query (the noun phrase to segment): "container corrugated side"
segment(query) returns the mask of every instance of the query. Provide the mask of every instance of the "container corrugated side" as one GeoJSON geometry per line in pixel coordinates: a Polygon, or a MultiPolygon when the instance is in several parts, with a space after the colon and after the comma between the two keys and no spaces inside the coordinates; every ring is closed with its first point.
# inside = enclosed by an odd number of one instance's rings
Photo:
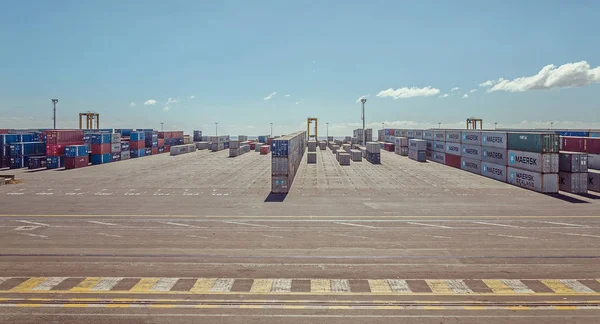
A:
{"type": "Polygon", "coordinates": [[[472,159],[481,160],[482,160],[482,147],[478,145],[472,145],[462,144],[462,151],[461,156],[472,159]]]}
{"type": "Polygon", "coordinates": [[[588,190],[594,191],[596,192],[600,192],[600,171],[596,170],[588,170],[588,190]]]}
{"type": "Polygon", "coordinates": [[[432,130],[426,130],[424,131],[423,132],[423,139],[428,140],[433,140],[435,139],[434,135],[434,131],[432,130]]]}
{"type": "Polygon", "coordinates": [[[479,160],[462,157],[461,160],[461,169],[469,172],[477,174],[481,174],[481,161],[479,160]]]}
{"type": "Polygon", "coordinates": [[[508,150],[508,166],[530,171],[544,173],[557,173],[559,170],[559,153],[538,153],[522,151],[508,150]]]}
{"type": "Polygon", "coordinates": [[[419,139],[409,139],[408,142],[409,150],[421,151],[425,151],[427,148],[427,143],[425,140],[419,139]]]}
{"type": "Polygon", "coordinates": [[[445,131],[446,137],[446,142],[457,143],[461,143],[461,140],[462,132],[458,130],[447,130],[445,131]]]}
{"type": "Polygon", "coordinates": [[[600,170],[600,154],[588,154],[588,162],[587,160],[588,166],[588,170],[591,169],[600,170]]]}
{"type": "Polygon", "coordinates": [[[464,144],[480,146],[482,143],[482,132],[480,131],[462,131],[462,136],[461,143],[464,144]]]}
{"type": "Polygon", "coordinates": [[[506,166],[482,161],[481,166],[481,175],[490,178],[504,182],[507,182],[507,168],[506,166]]]}
{"type": "Polygon", "coordinates": [[[524,151],[538,153],[558,153],[560,149],[560,136],[556,134],[542,133],[513,133],[509,132],[507,135],[507,147],[511,150],[524,151]]]}
{"type": "Polygon", "coordinates": [[[451,154],[461,156],[462,149],[460,143],[448,142],[446,142],[446,151],[444,151],[448,154],[451,154]]]}
{"type": "Polygon", "coordinates": [[[487,147],[482,147],[482,161],[494,164],[506,166],[508,161],[507,154],[507,150],[503,148],[487,147]]]}
{"type": "Polygon", "coordinates": [[[508,173],[508,183],[524,188],[543,193],[558,193],[558,174],[556,173],[545,174],[541,173],[518,169],[518,168],[509,167],[507,171],[508,173]]]}
{"type": "Polygon", "coordinates": [[[588,171],[588,157],[587,153],[573,152],[559,152],[559,171],[575,173],[586,172],[588,171]]]}
{"type": "Polygon", "coordinates": [[[493,132],[483,131],[481,136],[482,146],[485,147],[491,147],[496,148],[507,149],[507,132],[493,132]]]}
{"type": "Polygon", "coordinates": [[[579,173],[559,172],[559,190],[577,194],[584,194],[588,192],[588,176],[587,172],[583,173],[579,173]]]}
{"type": "Polygon", "coordinates": [[[433,153],[432,151],[432,161],[443,164],[447,163],[446,162],[445,157],[447,156],[445,155],[447,154],[434,151],[433,153]]]}
{"type": "Polygon", "coordinates": [[[446,152],[446,148],[445,143],[444,141],[434,141],[433,146],[433,150],[436,152],[444,153],[446,152]]]}
{"type": "Polygon", "coordinates": [[[446,141],[446,134],[445,130],[434,130],[434,139],[435,141],[444,142],[446,141]]]}

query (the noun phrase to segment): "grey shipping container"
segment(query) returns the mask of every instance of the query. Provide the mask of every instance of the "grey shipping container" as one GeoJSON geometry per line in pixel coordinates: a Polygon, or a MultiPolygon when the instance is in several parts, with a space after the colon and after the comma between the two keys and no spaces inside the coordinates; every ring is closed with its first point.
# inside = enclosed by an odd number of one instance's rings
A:
{"type": "Polygon", "coordinates": [[[340,153],[339,156],[339,164],[342,165],[350,165],[350,154],[348,153],[340,153]]]}
{"type": "Polygon", "coordinates": [[[559,152],[559,171],[575,173],[586,172],[588,171],[588,158],[587,153],[571,152],[559,152]]]}
{"type": "Polygon", "coordinates": [[[335,154],[336,154],[339,149],[340,149],[339,145],[332,145],[331,148],[332,153],[335,154]]]}
{"type": "Polygon", "coordinates": [[[435,152],[436,151],[432,152],[432,161],[438,162],[439,163],[444,164],[446,163],[445,160],[446,155],[445,153],[435,152]]]}
{"type": "Polygon", "coordinates": [[[327,143],[324,141],[320,142],[319,141],[319,146],[320,150],[326,150],[327,146],[327,143]]]}
{"type": "Polygon", "coordinates": [[[238,149],[240,146],[240,141],[230,141],[229,144],[229,149],[238,149]]]}
{"type": "Polygon", "coordinates": [[[374,142],[369,142],[366,144],[366,148],[367,152],[376,153],[380,153],[381,148],[379,144],[380,143],[374,142]]]}
{"type": "Polygon", "coordinates": [[[481,161],[479,160],[462,157],[461,160],[461,169],[470,172],[478,174],[481,174],[481,161]]]}
{"type": "Polygon", "coordinates": [[[130,159],[130,151],[122,151],[121,154],[121,160],[126,160],[130,159]]]}
{"type": "Polygon", "coordinates": [[[588,177],[587,172],[583,173],[579,173],[559,172],[559,190],[577,194],[586,193],[588,192],[588,177]]]}
{"type": "Polygon", "coordinates": [[[308,148],[308,152],[316,152],[317,144],[318,143],[314,140],[309,140],[307,144],[308,148]]]}
{"type": "Polygon", "coordinates": [[[434,130],[434,140],[436,141],[445,142],[446,140],[446,132],[443,130],[434,130]]]}
{"type": "Polygon", "coordinates": [[[561,138],[558,134],[542,133],[507,133],[507,146],[509,150],[525,151],[539,153],[558,153],[560,147],[559,143],[561,138]]]}
{"type": "Polygon", "coordinates": [[[283,194],[288,193],[291,186],[291,182],[289,177],[287,175],[285,176],[272,176],[272,190],[271,188],[272,193],[281,194],[283,194]]]}
{"type": "MultiPolygon", "coordinates": [[[[111,146],[111,153],[116,153],[121,152],[121,144],[119,143],[112,143],[111,146]]],[[[118,135],[120,134],[115,134],[118,135]]]]}
{"type": "Polygon", "coordinates": [[[457,143],[450,142],[446,142],[446,153],[460,156],[462,151],[461,148],[461,144],[457,143]]]}
{"type": "Polygon", "coordinates": [[[524,188],[543,193],[558,193],[558,174],[556,173],[546,174],[524,170],[518,169],[519,168],[508,167],[507,173],[508,173],[507,179],[508,183],[524,188]]]}
{"type": "Polygon", "coordinates": [[[263,143],[255,143],[255,152],[260,152],[260,147],[266,145],[263,143]]]}
{"type": "Polygon", "coordinates": [[[482,141],[481,136],[482,132],[480,131],[462,131],[462,138],[461,142],[462,144],[475,145],[481,145],[482,141]]]}
{"type": "Polygon", "coordinates": [[[446,152],[445,141],[434,141],[433,146],[433,150],[437,152],[444,153],[446,152]]]}
{"type": "Polygon", "coordinates": [[[333,136],[329,136],[327,139],[328,142],[333,142],[334,141],[334,137],[333,136]]]}
{"type": "Polygon", "coordinates": [[[459,143],[461,142],[461,131],[457,130],[446,130],[446,142],[459,143]]]}
{"type": "Polygon", "coordinates": [[[559,170],[559,154],[555,153],[537,153],[521,151],[508,150],[508,162],[507,166],[514,167],[526,170],[543,173],[557,173],[559,170]]]}
{"type": "Polygon", "coordinates": [[[416,161],[422,162],[426,162],[426,151],[424,150],[413,150],[409,148],[408,155],[409,158],[416,161]]]}
{"type": "Polygon", "coordinates": [[[434,140],[434,131],[430,130],[426,130],[424,131],[423,132],[423,139],[428,140],[434,140]]]}
{"type": "Polygon", "coordinates": [[[409,139],[409,150],[421,151],[425,151],[427,149],[426,145],[426,141],[421,139],[409,139]]]}
{"type": "Polygon", "coordinates": [[[317,162],[317,153],[315,152],[308,152],[307,155],[307,163],[312,164],[318,163],[317,162]]]}
{"type": "Polygon", "coordinates": [[[409,141],[407,137],[395,137],[394,140],[394,145],[397,146],[401,146],[408,147],[409,141]]]}
{"type": "Polygon", "coordinates": [[[462,151],[461,156],[472,159],[478,160],[482,160],[482,147],[477,145],[469,145],[463,144],[462,147],[462,151]]]}
{"type": "Polygon", "coordinates": [[[482,161],[481,166],[481,174],[486,177],[498,180],[503,182],[507,182],[507,168],[505,165],[501,165],[482,161]]]}
{"type": "Polygon", "coordinates": [[[507,156],[507,150],[503,148],[486,147],[482,147],[482,161],[495,164],[500,165],[506,166],[508,161],[507,156]]]}
{"type": "Polygon", "coordinates": [[[482,134],[481,139],[483,148],[484,147],[492,147],[496,148],[507,149],[507,133],[505,132],[485,132],[485,130],[482,134]]]}
{"type": "Polygon", "coordinates": [[[359,162],[362,161],[362,153],[360,150],[356,149],[352,149],[350,152],[351,156],[351,160],[355,162],[359,162]]]}
{"type": "Polygon", "coordinates": [[[600,192],[600,171],[594,170],[588,170],[588,190],[594,191],[596,192],[600,192]]]}
{"type": "Polygon", "coordinates": [[[272,175],[286,175],[288,174],[290,169],[289,160],[287,157],[272,157],[272,175]]]}
{"type": "Polygon", "coordinates": [[[433,145],[434,141],[432,140],[426,140],[426,149],[429,151],[433,151],[433,145]]]}
{"type": "Polygon", "coordinates": [[[408,156],[409,152],[409,148],[407,147],[400,147],[400,151],[399,155],[404,156],[408,156]]]}
{"type": "Polygon", "coordinates": [[[200,142],[198,142],[196,143],[196,147],[198,150],[202,150],[210,148],[209,147],[209,143],[204,141],[200,142]]]}
{"type": "Polygon", "coordinates": [[[415,130],[414,133],[414,138],[419,139],[423,139],[423,130],[415,130]]]}
{"type": "Polygon", "coordinates": [[[413,130],[407,130],[406,133],[406,137],[411,138],[415,138],[415,131],[413,130]]]}
{"type": "Polygon", "coordinates": [[[600,154],[588,154],[588,170],[591,169],[600,170],[600,154]]]}

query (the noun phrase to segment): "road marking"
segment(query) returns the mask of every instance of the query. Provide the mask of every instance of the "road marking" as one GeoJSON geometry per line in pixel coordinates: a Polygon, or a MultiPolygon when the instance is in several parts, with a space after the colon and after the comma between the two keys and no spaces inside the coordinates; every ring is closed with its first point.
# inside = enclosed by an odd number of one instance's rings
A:
{"type": "Polygon", "coordinates": [[[371,239],[369,237],[354,235],[337,234],[329,234],[332,235],[343,237],[354,238],[371,239]]]}
{"type": "Polygon", "coordinates": [[[10,277],[0,277],[0,284],[4,283],[5,282],[10,279],[12,278],[10,277]]]}
{"type": "Polygon", "coordinates": [[[68,278],[66,277],[51,277],[46,280],[38,285],[32,288],[32,290],[39,291],[45,291],[50,290],[54,287],[62,282],[68,278]]]}
{"type": "Polygon", "coordinates": [[[334,292],[350,292],[350,289],[349,280],[343,279],[332,279],[330,280],[331,284],[331,291],[334,292]]]}
{"type": "Polygon", "coordinates": [[[35,222],[31,221],[19,220],[17,221],[20,222],[33,225],[42,226],[50,227],[50,225],[48,224],[35,222]]]}
{"type": "Polygon", "coordinates": [[[594,293],[594,291],[582,284],[576,280],[541,280],[542,283],[547,286],[555,292],[560,294],[565,293],[594,293]]]}
{"type": "Polygon", "coordinates": [[[97,221],[88,221],[89,223],[100,224],[98,225],[114,226],[118,226],[118,225],[113,223],[109,223],[97,221]]]}
{"type": "Polygon", "coordinates": [[[284,237],[280,236],[270,235],[262,234],[262,236],[271,238],[275,238],[284,239],[284,237]]]}
{"type": "Polygon", "coordinates": [[[19,231],[27,231],[34,230],[38,228],[40,228],[40,226],[26,225],[28,226],[19,226],[15,228],[14,229],[14,230],[19,231]]]}
{"type": "Polygon", "coordinates": [[[587,234],[569,233],[554,232],[552,233],[559,234],[560,234],[572,236],[591,237],[596,238],[600,238],[600,236],[596,235],[587,234]]]}
{"type": "Polygon", "coordinates": [[[516,293],[531,294],[535,292],[530,289],[523,283],[519,280],[511,280],[507,279],[501,280],[496,280],[484,279],[483,281],[494,293],[503,294],[511,294],[516,293]]]}
{"type": "Polygon", "coordinates": [[[199,280],[198,278],[194,285],[190,290],[192,292],[209,292],[212,287],[213,287],[215,282],[216,282],[217,278],[200,278],[199,280]]]}
{"type": "Polygon", "coordinates": [[[270,226],[256,224],[252,224],[240,222],[230,221],[225,221],[224,223],[234,224],[241,225],[257,227],[268,227],[270,226]]]}
{"type": "Polygon", "coordinates": [[[291,292],[291,289],[292,279],[275,279],[273,280],[273,284],[272,291],[275,292],[291,292]]]}
{"type": "Polygon", "coordinates": [[[371,226],[367,225],[356,224],[343,222],[333,222],[336,224],[345,225],[349,226],[362,227],[374,229],[379,229],[380,227],[371,226]]]}
{"type": "Polygon", "coordinates": [[[380,293],[384,293],[391,292],[392,290],[389,284],[384,280],[368,280],[371,292],[380,293]]]}
{"type": "Polygon", "coordinates": [[[235,279],[223,278],[221,278],[216,280],[213,286],[210,290],[210,291],[215,292],[230,292],[231,289],[234,283],[235,279]]]}
{"type": "Polygon", "coordinates": [[[463,280],[425,280],[428,285],[432,291],[432,292],[442,294],[472,294],[473,292],[464,282],[463,280]]]}
{"type": "Polygon", "coordinates": [[[161,279],[159,278],[142,278],[129,290],[132,292],[146,292],[151,291],[152,287],[161,279]]]}
{"type": "Polygon", "coordinates": [[[175,284],[176,284],[179,279],[180,278],[160,278],[153,286],[150,290],[153,291],[170,291],[175,284]]]}
{"type": "Polygon", "coordinates": [[[82,281],[76,286],[70,289],[70,291],[77,292],[85,292],[92,291],[93,288],[100,282],[101,278],[95,277],[89,277],[87,278],[86,278],[82,281]]]}
{"type": "Polygon", "coordinates": [[[438,236],[434,235],[431,237],[438,238],[450,239],[453,237],[442,236],[438,236]]]}
{"type": "Polygon", "coordinates": [[[188,227],[192,228],[196,228],[197,227],[192,225],[179,223],[169,222],[162,222],[160,223],[170,225],[177,226],[188,227]]]}
{"type": "Polygon", "coordinates": [[[121,277],[105,277],[100,280],[92,289],[92,291],[109,291],[113,289],[123,278],[121,277]]]}
{"type": "Polygon", "coordinates": [[[406,280],[387,279],[386,282],[388,283],[391,288],[393,292],[406,293],[412,293],[412,292],[408,285],[406,280]]]}
{"type": "Polygon", "coordinates": [[[101,233],[97,233],[97,235],[99,235],[109,237],[121,238],[123,236],[113,234],[101,233]]]}
{"type": "Polygon", "coordinates": [[[519,228],[523,228],[521,227],[512,225],[502,224],[493,223],[485,222],[474,221],[471,223],[474,223],[484,225],[499,226],[504,227],[519,228]]]}
{"type": "MultiPolygon", "coordinates": [[[[497,220],[502,218],[507,220],[520,219],[563,219],[567,218],[572,219],[578,218],[585,219],[593,219],[600,218],[600,215],[572,216],[554,216],[550,215],[518,216],[513,215],[503,216],[450,215],[435,216],[429,215],[416,216],[400,215],[380,215],[376,216],[358,215],[349,215],[344,218],[355,218],[359,221],[369,217],[391,219],[416,219],[420,218],[443,219],[492,219],[497,220]]],[[[16,214],[0,214],[0,217],[44,217],[48,218],[53,217],[117,217],[128,218],[137,217],[160,218],[165,218],[165,215],[141,214],[16,214]]],[[[190,215],[183,215],[170,215],[167,217],[174,218],[214,219],[227,218],[253,219],[258,216],[222,215],[212,215],[208,216],[190,215]]],[[[315,216],[317,215],[301,216],[265,215],[259,217],[264,218],[279,219],[277,218],[287,219],[292,218],[305,219],[305,221],[319,221],[319,219],[339,219],[341,216],[315,216]]]]}
{"type": "Polygon", "coordinates": [[[405,222],[408,224],[419,225],[423,226],[427,226],[441,228],[448,229],[452,229],[452,227],[440,225],[430,224],[414,222],[405,222]]]}
{"type": "Polygon", "coordinates": [[[270,292],[272,288],[273,284],[273,280],[271,279],[254,279],[250,292],[270,292]]]}
{"type": "Polygon", "coordinates": [[[42,283],[48,279],[47,277],[33,277],[23,282],[10,290],[11,291],[17,292],[28,291],[32,290],[33,288],[42,283]]]}
{"type": "Polygon", "coordinates": [[[17,233],[21,235],[25,235],[33,237],[48,238],[48,236],[35,234],[29,233],[17,233]]]}
{"type": "Polygon", "coordinates": [[[311,292],[322,293],[332,292],[331,291],[331,285],[330,280],[326,279],[314,279],[312,280],[311,281],[311,292]]]}
{"type": "Polygon", "coordinates": [[[541,221],[543,222],[541,223],[545,223],[557,225],[561,225],[577,227],[586,227],[586,225],[574,224],[558,222],[541,221]]]}
{"type": "Polygon", "coordinates": [[[530,239],[530,237],[518,236],[509,235],[501,234],[496,234],[496,236],[502,237],[513,238],[526,239],[530,239]]]}

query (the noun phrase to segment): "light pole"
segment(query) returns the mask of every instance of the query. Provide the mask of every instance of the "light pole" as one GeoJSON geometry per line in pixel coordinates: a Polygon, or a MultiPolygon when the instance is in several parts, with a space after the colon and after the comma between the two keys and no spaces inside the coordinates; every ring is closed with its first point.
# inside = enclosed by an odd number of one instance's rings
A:
{"type": "Polygon", "coordinates": [[[218,122],[215,122],[215,136],[218,137],[218,122]]]}
{"type": "Polygon", "coordinates": [[[270,136],[272,139],[273,135],[272,137],[273,129],[273,124],[271,121],[270,126],[270,136]]]}
{"type": "Polygon", "coordinates": [[[365,98],[361,99],[362,107],[362,116],[363,126],[362,128],[363,132],[362,141],[362,145],[366,145],[365,123],[365,104],[367,100],[368,99],[365,98]]]}
{"type": "Polygon", "coordinates": [[[384,122],[380,123],[382,124],[382,129],[384,129],[384,122]]]}
{"type": "Polygon", "coordinates": [[[326,122],[326,133],[327,137],[326,142],[328,143],[329,140],[327,139],[329,138],[328,133],[328,128],[329,122],[326,122]]]}
{"type": "Polygon", "coordinates": [[[164,122],[159,123],[161,124],[161,132],[164,132],[164,122]]]}
{"type": "Polygon", "coordinates": [[[53,103],[54,108],[53,109],[53,115],[54,125],[54,129],[56,129],[56,104],[58,103],[58,99],[51,99],[53,103]]]}
{"type": "Polygon", "coordinates": [[[494,123],[495,128],[494,128],[496,131],[497,127],[497,122],[494,123]]]}
{"type": "Polygon", "coordinates": [[[550,125],[550,129],[554,128],[553,127],[553,124],[555,123],[551,122],[550,125]]]}
{"type": "Polygon", "coordinates": [[[441,122],[438,122],[438,129],[442,128],[441,127],[441,122]]]}

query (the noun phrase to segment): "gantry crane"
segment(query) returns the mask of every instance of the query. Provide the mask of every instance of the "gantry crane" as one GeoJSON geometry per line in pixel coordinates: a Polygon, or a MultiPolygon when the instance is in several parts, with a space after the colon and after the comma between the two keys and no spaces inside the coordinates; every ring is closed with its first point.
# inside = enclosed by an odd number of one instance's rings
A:
{"type": "Polygon", "coordinates": [[[85,129],[99,129],[99,113],[96,113],[89,111],[84,113],[79,113],[79,128],[83,130],[82,119],[84,116],[86,119],[86,127],[85,129]],[[96,127],[94,128],[94,120],[96,121],[95,125],[96,127]]]}
{"type": "Polygon", "coordinates": [[[467,118],[466,123],[467,129],[477,129],[477,125],[479,122],[479,129],[482,129],[483,127],[483,120],[478,118],[472,117],[471,118],[467,118]]]}

